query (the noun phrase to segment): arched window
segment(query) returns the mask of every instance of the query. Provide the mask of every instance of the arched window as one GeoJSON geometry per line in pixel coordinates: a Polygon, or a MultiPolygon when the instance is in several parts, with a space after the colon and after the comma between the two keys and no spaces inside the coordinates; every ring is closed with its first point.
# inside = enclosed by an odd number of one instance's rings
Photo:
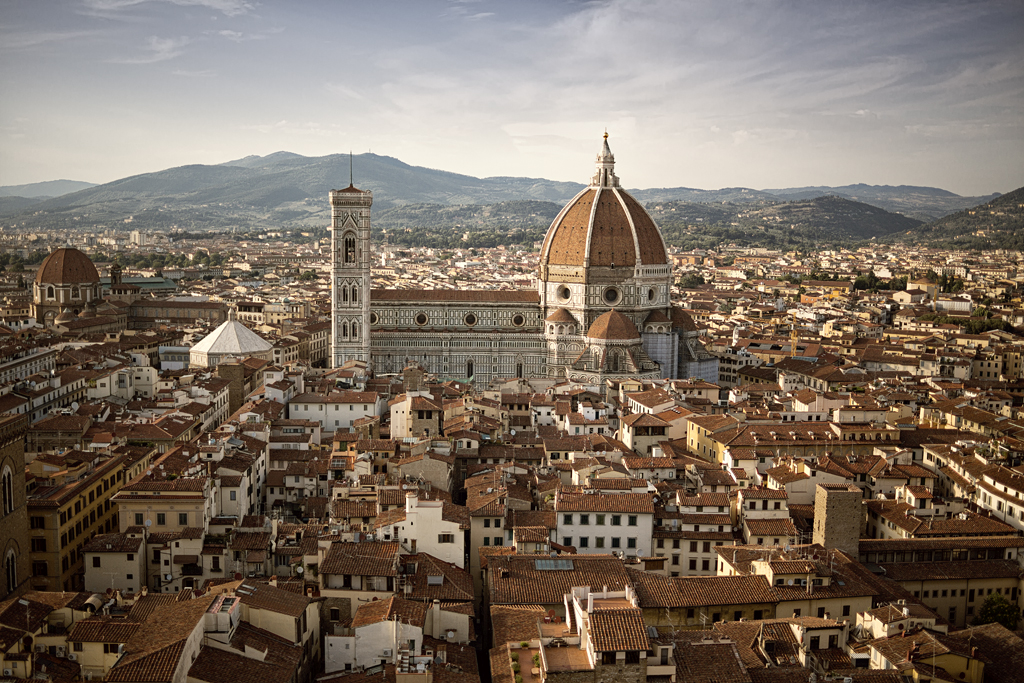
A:
{"type": "Polygon", "coordinates": [[[474,375],[474,364],[472,360],[468,360],[466,368],[466,377],[471,379],[474,375]]]}
{"type": "Polygon", "coordinates": [[[53,286],[48,286],[47,289],[47,293],[46,295],[48,299],[54,299],[55,297],[55,291],[53,286]]]}
{"type": "Polygon", "coordinates": [[[355,249],[356,241],[355,236],[351,233],[347,233],[344,238],[344,259],[345,263],[355,263],[356,259],[356,247],[355,249]]]}
{"type": "Polygon", "coordinates": [[[618,353],[613,352],[609,358],[609,370],[612,372],[619,372],[619,357],[618,353]]]}
{"type": "Polygon", "coordinates": [[[353,303],[358,303],[359,299],[358,293],[358,289],[357,285],[352,287],[352,292],[351,299],[353,303]]]}
{"type": "Polygon", "coordinates": [[[523,367],[522,363],[517,363],[517,367],[516,374],[517,378],[523,378],[523,367]]]}
{"type": "Polygon", "coordinates": [[[358,330],[358,323],[353,322],[351,326],[351,338],[354,340],[359,338],[358,330]]]}
{"type": "Polygon", "coordinates": [[[5,466],[2,476],[0,476],[0,489],[2,489],[2,495],[3,513],[5,516],[11,513],[14,507],[14,502],[12,480],[12,474],[10,468],[5,466]]]}
{"type": "Polygon", "coordinates": [[[343,287],[342,290],[342,301],[344,302],[348,302],[349,298],[349,291],[347,287],[343,287]]]}
{"type": "Polygon", "coordinates": [[[16,590],[18,584],[17,577],[17,557],[15,551],[12,549],[7,552],[5,560],[6,586],[8,595],[16,590]]]}
{"type": "Polygon", "coordinates": [[[348,337],[348,324],[343,322],[341,325],[341,335],[343,339],[347,339],[348,337]]]}
{"type": "Polygon", "coordinates": [[[73,286],[71,290],[71,298],[76,299],[80,298],[80,291],[78,286],[73,286]]]}

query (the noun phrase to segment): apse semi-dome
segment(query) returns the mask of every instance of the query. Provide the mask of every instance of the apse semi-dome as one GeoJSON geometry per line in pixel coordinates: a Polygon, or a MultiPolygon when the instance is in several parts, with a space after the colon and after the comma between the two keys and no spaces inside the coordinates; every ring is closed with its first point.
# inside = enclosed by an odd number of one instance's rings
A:
{"type": "Polygon", "coordinates": [[[99,273],[89,257],[78,249],[66,247],[55,250],[46,257],[37,271],[35,279],[36,284],[52,284],[56,285],[71,284],[91,284],[100,282],[99,273]]]}
{"type": "Polygon", "coordinates": [[[568,203],[554,220],[547,233],[541,255],[541,266],[626,267],[667,264],[668,258],[664,240],[655,222],[639,202],[619,186],[619,181],[614,172],[614,157],[610,151],[606,134],[601,152],[597,158],[597,170],[589,185],[568,203]]]}

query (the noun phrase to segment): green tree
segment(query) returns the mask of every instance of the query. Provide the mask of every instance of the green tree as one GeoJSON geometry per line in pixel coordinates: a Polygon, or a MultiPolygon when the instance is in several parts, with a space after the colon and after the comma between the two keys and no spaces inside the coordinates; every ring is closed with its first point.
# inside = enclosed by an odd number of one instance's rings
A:
{"type": "Polygon", "coordinates": [[[310,281],[318,279],[318,275],[314,270],[310,270],[302,273],[299,278],[300,281],[310,281]]]}
{"type": "Polygon", "coordinates": [[[700,275],[696,273],[689,273],[680,279],[678,285],[681,288],[695,288],[705,284],[705,279],[700,275]]]}
{"type": "Polygon", "coordinates": [[[999,623],[1011,631],[1016,629],[1019,619],[1020,611],[1017,606],[1009,602],[1000,594],[993,594],[985,600],[973,622],[973,625],[982,625],[992,623],[999,623]]]}

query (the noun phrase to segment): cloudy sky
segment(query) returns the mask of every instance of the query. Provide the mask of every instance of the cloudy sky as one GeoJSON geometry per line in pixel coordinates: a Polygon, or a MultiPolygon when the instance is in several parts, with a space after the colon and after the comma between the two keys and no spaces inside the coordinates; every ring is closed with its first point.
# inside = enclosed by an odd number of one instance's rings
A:
{"type": "Polygon", "coordinates": [[[606,128],[626,187],[767,188],[857,183],[929,185],[972,196],[1024,186],[1024,2],[913,0],[596,1],[510,0],[4,0],[0,13],[0,186],[64,178],[100,182],[185,164],[212,163],[283,150],[306,155],[372,151],[414,164],[478,176],[514,175],[586,182],[601,135],[606,128]]]}

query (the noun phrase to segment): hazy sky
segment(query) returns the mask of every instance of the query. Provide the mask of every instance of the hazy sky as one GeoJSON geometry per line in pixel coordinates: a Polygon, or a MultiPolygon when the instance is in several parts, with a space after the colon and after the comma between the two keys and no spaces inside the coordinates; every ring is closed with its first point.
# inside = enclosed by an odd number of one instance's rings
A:
{"type": "Polygon", "coordinates": [[[212,163],[283,150],[311,156],[368,150],[414,164],[478,176],[527,176],[586,182],[602,133],[607,127],[619,174],[626,187],[767,188],[855,183],[931,185],[970,195],[1013,190],[1024,183],[1024,2],[926,0],[688,1],[375,0],[2,0],[0,12],[0,186],[63,178],[100,182],[186,164],[212,163]]]}

